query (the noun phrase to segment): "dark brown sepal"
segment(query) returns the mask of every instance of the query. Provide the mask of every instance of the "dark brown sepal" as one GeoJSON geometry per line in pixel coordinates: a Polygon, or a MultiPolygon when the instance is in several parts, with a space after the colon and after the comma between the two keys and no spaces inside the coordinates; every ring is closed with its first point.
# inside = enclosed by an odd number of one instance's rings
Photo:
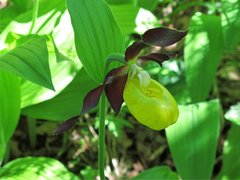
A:
{"type": "Polygon", "coordinates": [[[104,85],[101,85],[99,86],[94,89],[93,89],[90,91],[88,93],[85,97],[83,102],[83,106],[82,109],[81,114],[83,114],[87,112],[91,109],[97,106],[98,103],[101,95],[103,91],[104,87],[104,85]]]}
{"type": "Polygon", "coordinates": [[[148,61],[154,61],[161,65],[162,65],[163,62],[169,59],[169,56],[163,54],[157,53],[153,53],[143,56],[139,56],[138,58],[140,59],[138,60],[140,63],[141,64],[148,61]]]}
{"type": "Polygon", "coordinates": [[[127,78],[128,74],[128,66],[125,65],[114,69],[113,69],[106,75],[105,82],[104,81],[106,95],[111,106],[115,113],[116,114],[118,114],[121,108],[121,106],[124,100],[123,99],[123,93],[127,78]]]}
{"type": "Polygon", "coordinates": [[[108,72],[105,78],[104,85],[110,84],[111,83],[117,78],[121,76],[123,76],[127,74],[128,72],[128,66],[126,65],[122,65],[124,66],[121,66],[117,68],[115,68],[108,72]]]}
{"type": "Polygon", "coordinates": [[[118,114],[121,108],[122,103],[124,102],[123,97],[123,93],[127,79],[128,75],[126,73],[126,75],[118,77],[113,81],[105,86],[105,89],[106,95],[111,106],[115,113],[116,114],[118,114]]]}
{"type": "Polygon", "coordinates": [[[74,126],[79,117],[80,116],[75,116],[77,117],[74,117],[70,119],[69,119],[62,124],[55,130],[54,134],[57,135],[61,134],[70,129],[74,126]]]}
{"type": "Polygon", "coordinates": [[[128,47],[125,52],[125,60],[128,61],[134,58],[139,54],[141,50],[147,46],[143,41],[137,41],[139,42],[135,42],[128,47]]]}
{"type": "Polygon", "coordinates": [[[160,28],[156,28],[148,30],[142,35],[142,40],[146,43],[150,45],[163,46],[161,47],[168,46],[174,44],[179,41],[185,36],[186,36],[187,32],[188,31],[178,31],[178,30],[161,27],[160,28]]]}

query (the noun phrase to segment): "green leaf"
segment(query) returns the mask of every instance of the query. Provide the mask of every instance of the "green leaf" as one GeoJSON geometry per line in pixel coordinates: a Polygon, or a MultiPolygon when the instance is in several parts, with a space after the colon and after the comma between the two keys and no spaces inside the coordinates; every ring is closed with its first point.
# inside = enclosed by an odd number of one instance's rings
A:
{"type": "MultiPolygon", "coordinates": [[[[71,24],[70,16],[67,10],[62,14],[62,15],[59,21],[59,24],[53,29],[52,36],[54,40],[56,46],[59,52],[60,53],[67,57],[78,61],[77,58],[77,54],[74,46],[74,35],[73,30],[71,24]]],[[[66,58],[65,59],[66,61],[66,58]]]]}
{"type": "Polygon", "coordinates": [[[18,14],[16,6],[8,6],[0,10],[0,15],[1,19],[0,24],[0,33],[2,33],[2,32],[7,25],[13,20],[11,19],[14,19],[18,14]]]}
{"type": "Polygon", "coordinates": [[[24,108],[50,99],[54,97],[60,93],[65,87],[69,85],[79,71],[80,67],[77,66],[75,62],[71,61],[66,61],[56,62],[55,58],[50,58],[50,67],[51,71],[52,79],[55,89],[55,91],[50,90],[38,85],[33,83],[29,81],[22,81],[21,88],[21,108],[24,108]]]}
{"type": "Polygon", "coordinates": [[[228,136],[224,143],[223,152],[223,164],[222,169],[220,173],[217,177],[216,179],[228,180],[235,179],[240,179],[240,170],[239,172],[240,166],[240,159],[237,157],[239,157],[240,147],[240,143],[239,139],[240,135],[240,127],[235,125],[233,125],[228,133],[228,136]]]}
{"type": "Polygon", "coordinates": [[[27,10],[32,7],[32,2],[28,0],[12,0],[12,3],[22,12],[23,12],[27,10]]]}
{"type": "Polygon", "coordinates": [[[175,172],[174,172],[167,166],[156,166],[156,167],[149,169],[145,170],[140,174],[139,175],[132,178],[132,180],[152,180],[156,179],[173,180],[173,179],[177,180],[179,179],[175,172]]]}
{"type": "Polygon", "coordinates": [[[173,125],[166,129],[166,133],[168,142],[169,143],[170,151],[177,169],[178,174],[180,175],[182,179],[210,179],[215,161],[217,146],[220,128],[220,108],[218,100],[212,100],[212,101],[189,105],[184,106],[180,106],[180,116],[177,122],[173,125]]]}
{"type": "Polygon", "coordinates": [[[24,158],[19,158],[12,161],[8,163],[1,169],[0,174],[0,178],[6,180],[13,180],[11,179],[18,180],[28,179],[34,180],[32,179],[38,180],[43,179],[50,180],[63,180],[61,179],[68,180],[75,180],[79,179],[77,176],[70,172],[66,169],[63,164],[56,160],[51,158],[41,157],[26,157],[24,158]]]}
{"type": "Polygon", "coordinates": [[[93,79],[99,83],[102,83],[105,75],[105,69],[104,69],[107,56],[112,53],[123,53],[123,38],[121,32],[114,19],[111,11],[109,7],[104,0],[67,0],[67,6],[70,14],[73,27],[75,35],[75,44],[78,56],[87,72],[93,79]]]}
{"type": "MultiPolygon", "coordinates": [[[[82,64],[76,59],[77,57],[76,52],[74,47],[74,38],[73,31],[71,26],[70,17],[67,10],[62,15],[58,24],[54,29],[52,35],[54,41],[48,38],[47,45],[49,56],[49,60],[52,79],[55,90],[55,92],[41,86],[33,83],[29,81],[22,81],[21,92],[21,108],[25,107],[50,99],[58,94],[70,83],[76,74],[82,64]],[[75,60],[73,61],[68,59],[70,58],[75,60]]],[[[14,47],[16,44],[16,40],[23,36],[26,40],[29,36],[16,35],[15,33],[10,33],[12,34],[8,34],[7,43],[14,47]]],[[[52,21],[52,19],[49,20],[52,21]]]]}
{"type": "Polygon", "coordinates": [[[186,38],[184,52],[184,56],[186,67],[186,79],[192,101],[193,102],[197,102],[204,101],[207,97],[212,86],[216,71],[218,65],[221,59],[222,51],[222,37],[221,24],[220,17],[211,15],[202,15],[198,13],[194,15],[191,21],[188,34],[186,38]]]}
{"type": "Polygon", "coordinates": [[[86,166],[84,170],[83,168],[80,172],[80,173],[83,177],[83,179],[90,179],[88,180],[92,179],[96,179],[96,178],[98,174],[98,170],[96,169],[94,169],[90,166],[86,166]]]}
{"type": "Polygon", "coordinates": [[[21,108],[26,107],[30,105],[36,104],[52,98],[61,92],[72,80],[81,67],[81,64],[77,57],[74,46],[74,38],[73,31],[71,26],[70,17],[66,10],[61,17],[59,24],[55,28],[52,34],[53,38],[48,41],[47,46],[48,44],[49,59],[51,74],[53,83],[55,90],[55,92],[33,83],[29,81],[23,81],[21,88],[22,95],[21,108]],[[74,61],[69,59],[69,58],[74,59],[74,61]],[[54,43],[53,41],[54,38],[54,43]]]}
{"type": "Polygon", "coordinates": [[[222,0],[222,11],[221,15],[222,21],[223,34],[224,42],[224,49],[229,50],[233,50],[238,44],[240,40],[240,18],[239,20],[240,12],[240,0],[222,0]]]}
{"type": "Polygon", "coordinates": [[[225,117],[225,118],[233,123],[237,124],[235,125],[240,125],[240,103],[239,101],[236,105],[232,105],[228,111],[226,112],[225,117]]]}
{"type": "Polygon", "coordinates": [[[0,70],[0,122],[0,165],[1,165],[4,155],[5,149],[6,151],[6,146],[14,131],[18,122],[20,113],[20,82],[19,78],[14,75],[11,74],[0,70]]]}
{"type": "Polygon", "coordinates": [[[159,0],[137,0],[137,4],[138,6],[149,10],[152,11],[155,9],[153,8],[157,8],[156,7],[159,2],[159,0]]]}
{"type": "Polygon", "coordinates": [[[139,10],[140,9],[130,4],[123,4],[121,5],[111,5],[111,7],[112,11],[117,23],[118,24],[120,28],[124,35],[125,34],[129,34],[134,32],[135,30],[136,24],[135,20],[137,16],[139,10]]]}
{"type": "Polygon", "coordinates": [[[54,90],[54,89],[51,78],[48,59],[48,51],[45,38],[40,36],[36,36],[29,38],[29,40],[10,51],[0,57],[0,69],[16,74],[23,78],[50,89],[54,90]]]}
{"type": "MultiPolygon", "coordinates": [[[[117,0],[106,0],[107,3],[112,5],[123,4],[129,3],[129,0],[119,0],[121,1],[117,0]]],[[[131,0],[131,1],[132,1],[133,0],[131,0]]]]}
{"type": "Polygon", "coordinates": [[[82,108],[83,100],[85,96],[88,92],[91,88],[92,89],[98,85],[88,76],[88,75],[83,68],[82,68],[71,83],[66,87],[63,91],[53,98],[44,102],[25,108],[22,110],[22,114],[32,117],[32,118],[43,119],[58,121],[63,121],[68,119],[74,116],[79,115],[82,108]]]}

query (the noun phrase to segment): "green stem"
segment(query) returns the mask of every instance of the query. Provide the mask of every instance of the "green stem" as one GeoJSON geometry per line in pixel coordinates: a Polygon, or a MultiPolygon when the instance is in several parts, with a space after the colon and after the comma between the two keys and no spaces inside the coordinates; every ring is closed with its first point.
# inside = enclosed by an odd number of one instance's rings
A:
{"type": "Polygon", "coordinates": [[[104,93],[103,93],[100,100],[99,115],[100,120],[99,133],[99,143],[98,158],[99,172],[100,178],[101,180],[105,180],[104,170],[105,168],[105,100],[106,98],[104,93]]]}
{"type": "Polygon", "coordinates": [[[34,0],[33,10],[32,21],[31,27],[29,31],[29,34],[31,34],[35,25],[38,14],[39,2],[39,0],[34,0]]]}
{"type": "Polygon", "coordinates": [[[28,131],[29,137],[30,147],[33,149],[35,149],[36,145],[36,141],[37,137],[36,132],[36,120],[28,117],[27,119],[28,125],[28,131]]]}

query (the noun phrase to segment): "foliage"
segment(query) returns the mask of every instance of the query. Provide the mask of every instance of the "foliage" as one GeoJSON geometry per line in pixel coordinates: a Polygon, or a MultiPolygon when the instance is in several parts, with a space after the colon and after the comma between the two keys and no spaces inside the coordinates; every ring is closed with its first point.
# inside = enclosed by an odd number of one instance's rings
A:
{"type": "Polygon", "coordinates": [[[217,178],[222,179],[238,179],[240,176],[240,174],[238,170],[240,163],[239,159],[235,157],[239,156],[238,155],[239,150],[240,152],[240,144],[238,140],[239,130],[240,130],[239,126],[234,125],[229,132],[226,141],[224,142],[223,153],[223,167],[221,172],[218,176],[217,178]]]}
{"type": "Polygon", "coordinates": [[[43,179],[41,178],[48,179],[67,179],[71,180],[78,179],[77,177],[66,169],[63,164],[54,159],[43,157],[25,157],[27,158],[22,158],[16,159],[7,164],[1,169],[0,173],[0,177],[4,177],[4,179],[43,179]]]}
{"type": "Polygon", "coordinates": [[[184,57],[186,69],[186,79],[188,86],[189,92],[193,103],[198,102],[205,101],[208,95],[213,83],[217,68],[221,59],[223,41],[222,40],[221,22],[219,16],[209,15],[205,15],[197,14],[192,17],[189,28],[189,33],[186,39],[185,44],[184,53],[184,57]]]}
{"type": "Polygon", "coordinates": [[[67,2],[67,6],[70,14],[73,27],[75,35],[75,39],[76,49],[79,57],[89,75],[98,83],[102,83],[104,75],[105,65],[104,61],[106,61],[107,56],[112,53],[121,53],[123,50],[123,41],[120,30],[115,21],[112,15],[109,7],[104,3],[98,0],[90,1],[82,0],[84,1],[71,0],[67,2]],[[94,19],[96,13],[101,15],[94,19]]]}
{"type": "Polygon", "coordinates": [[[195,178],[200,179],[209,179],[211,176],[215,160],[216,154],[216,149],[219,135],[220,127],[220,109],[218,100],[214,100],[207,102],[194,104],[182,106],[180,106],[180,116],[178,122],[166,129],[167,137],[171,153],[176,166],[178,172],[183,179],[191,179],[195,178]]]}
{"type": "Polygon", "coordinates": [[[173,179],[171,180],[176,179],[178,179],[177,175],[173,172],[172,172],[170,168],[166,166],[158,166],[160,167],[155,167],[144,171],[144,172],[133,178],[132,179],[132,180],[136,180],[153,179],[173,179]]]}
{"type": "Polygon", "coordinates": [[[19,118],[20,112],[20,83],[19,78],[14,75],[4,72],[0,70],[0,83],[1,87],[0,96],[1,97],[0,102],[0,164],[2,164],[6,149],[8,141],[9,141],[16,127],[19,118]]]}
{"type": "MultiPolygon", "coordinates": [[[[110,179],[118,178],[131,179],[160,179],[239,179],[239,140],[240,65],[239,61],[240,25],[239,15],[240,11],[240,0],[202,1],[123,0],[65,0],[5,0],[0,2],[0,162],[0,178],[7,179],[94,179],[100,175],[102,179],[104,175],[110,179]],[[163,84],[162,91],[172,93],[163,101],[159,96],[157,103],[151,100],[147,106],[144,97],[140,98],[130,89],[132,101],[130,107],[127,98],[124,105],[122,96],[128,76],[140,75],[138,85],[148,84],[150,77],[147,72],[151,75],[151,81],[163,84]],[[155,104],[162,105],[173,97],[179,105],[179,117],[176,123],[162,131],[154,131],[138,123],[131,113],[147,125],[159,116],[154,113],[155,104]],[[77,120],[77,125],[65,135],[52,136],[58,125],[64,122],[67,128],[71,127],[77,120]],[[110,86],[110,81],[120,74],[122,78],[119,82],[110,86]],[[100,141],[100,158],[101,164],[97,165],[97,145],[100,141]],[[129,66],[135,64],[145,64],[141,70],[129,66]],[[98,94],[97,98],[88,100],[86,94],[98,94]],[[161,27],[163,26],[182,30],[181,32],[161,27]],[[98,173],[99,168],[105,170],[104,174],[98,173]],[[100,109],[100,114],[96,113],[96,109],[100,109]],[[93,107],[97,107],[88,112],[86,111],[93,107]],[[145,62],[152,59],[156,62],[145,62]],[[117,104],[110,99],[118,100],[117,104]],[[90,91],[95,87],[97,91],[90,91]],[[110,103],[104,101],[108,98],[110,103]]],[[[166,110],[161,107],[161,116],[151,125],[151,129],[158,129],[159,122],[167,124],[178,110],[170,111],[167,116],[166,110]]],[[[148,91],[141,86],[135,89],[141,94],[143,90],[148,91]]]]}

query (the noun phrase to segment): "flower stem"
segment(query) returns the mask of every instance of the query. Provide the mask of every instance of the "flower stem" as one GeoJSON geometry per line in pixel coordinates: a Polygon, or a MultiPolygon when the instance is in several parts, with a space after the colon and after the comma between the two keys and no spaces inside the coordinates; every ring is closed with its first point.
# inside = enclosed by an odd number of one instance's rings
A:
{"type": "Polygon", "coordinates": [[[105,180],[104,170],[105,168],[105,100],[106,98],[104,93],[103,93],[100,100],[99,115],[100,120],[99,133],[99,143],[98,158],[99,172],[100,178],[101,180],[105,180]]]}
{"type": "Polygon", "coordinates": [[[38,15],[39,1],[40,0],[34,0],[33,10],[32,21],[31,27],[29,31],[29,34],[31,34],[35,25],[36,20],[38,15]]]}

